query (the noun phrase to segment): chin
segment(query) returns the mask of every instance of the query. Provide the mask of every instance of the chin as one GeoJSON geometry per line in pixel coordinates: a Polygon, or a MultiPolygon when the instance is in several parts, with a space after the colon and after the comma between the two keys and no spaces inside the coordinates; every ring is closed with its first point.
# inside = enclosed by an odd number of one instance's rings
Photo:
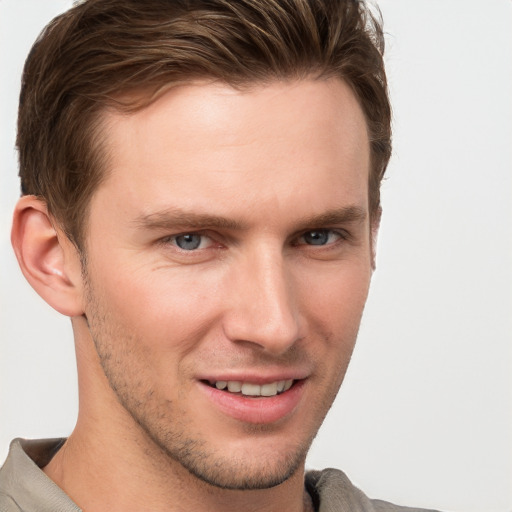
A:
{"type": "Polygon", "coordinates": [[[178,465],[186,470],[188,474],[209,485],[220,489],[239,490],[260,490],[275,487],[285,482],[298,472],[303,470],[307,453],[313,439],[293,445],[276,447],[274,443],[264,439],[257,440],[253,438],[253,442],[248,446],[243,447],[230,445],[223,447],[214,447],[210,444],[197,438],[186,438],[174,435],[155,436],[149,435],[153,442],[174,468],[178,465]]]}
{"type": "Polygon", "coordinates": [[[267,489],[278,486],[288,480],[304,465],[305,457],[301,452],[300,456],[288,457],[281,461],[273,460],[267,460],[259,463],[250,457],[236,460],[195,460],[192,464],[190,460],[178,461],[193,476],[211,486],[222,489],[235,490],[256,490],[267,489]]]}

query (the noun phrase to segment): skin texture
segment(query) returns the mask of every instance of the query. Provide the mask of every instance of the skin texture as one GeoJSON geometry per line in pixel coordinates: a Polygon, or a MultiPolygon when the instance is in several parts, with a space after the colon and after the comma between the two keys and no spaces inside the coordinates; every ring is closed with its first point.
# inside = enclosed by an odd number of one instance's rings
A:
{"type": "MultiPolygon", "coordinates": [[[[306,510],[310,504],[303,490],[305,455],[340,387],[353,349],[372,274],[372,239],[377,227],[370,225],[368,207],[369,146],[364,116],[350,88],[338,79],[278,83],[237,91],[223,84],[199,83],[173,89],[148,108],[133,115],[105,114],[104,123],[108,154],[108,174],[92,198],[86,236],[86,263],[82,273],[78,254],[56,226],[47,263],[48,285],[33,285],[57,309],[73,317],[79,371],[80,411],[76,430],[45,470],[83,509],[92,510],[170,510],[306,510]],[[266,398],[249,399],[261,403],[261,413],[239,413],[235,406],[219,406],[207,381],[227,379],[263,383],[287,378],[299,382],[288,392],[265,404],[266,398]]],[[[50,239],[53,227],[40,204],[25,198],[16,213],[29,235],[42,223],[50,239]]]]}

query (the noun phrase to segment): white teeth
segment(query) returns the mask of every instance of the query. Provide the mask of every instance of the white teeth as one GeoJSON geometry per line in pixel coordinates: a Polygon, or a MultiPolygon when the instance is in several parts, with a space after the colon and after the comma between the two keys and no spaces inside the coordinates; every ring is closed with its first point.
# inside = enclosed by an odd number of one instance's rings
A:
{"type": "Polygon", "coordinates": [[[247,382],[235,381],[218,381],[212,382],[218,390],[226,390],[233,393],[240,393],[246,396],[258,396],[271,397],[290,389],[293,384],[293,379],[288,380],[283,380],[260,385],[247,382]]]}
{"type": "Polygon", "coordinates": [[[260,386],[256,384],[247,383],[243,383],[241,389],[242,394],[248,396],[261,396],[261,386],[260,386]]]}
{"type": "Polygon", "coordinates": [[[277,381],[273,383],[265,384],[261,386],[261,396],[273,396],[277,394],[277,381]]]}
{"type": "Polygon", "coordinates": [[[228,385],[227,386],[229,391],[235,393],[240,392],[242,388],[242,383],[238,381],[228,381],[228,385]]]}

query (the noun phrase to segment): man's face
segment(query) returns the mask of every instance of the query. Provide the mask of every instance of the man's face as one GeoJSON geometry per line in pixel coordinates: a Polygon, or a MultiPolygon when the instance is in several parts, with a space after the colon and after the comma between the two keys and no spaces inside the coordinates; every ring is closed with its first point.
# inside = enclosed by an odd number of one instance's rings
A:
{"type": "Polygon", "coordinates": [[[298,469],[340,386],[352,352],[371,277],[371,252],[368,198],[369,145],[364,116],[350,88],[337,79],[322,81],[309,80],[255,87],[241,92],[220,84],[197,84],[174,89],[148,108],[133,115],[109,114],[105,120],[109,157],[109,173],[92,198],[87,237],[87,278],[86,317],[107,377],[120,402],[134,420],[126,428],[139,429],[164,452],[195,475],[215,485],[231,488],[263,488],[282,482],[298,469]]]}

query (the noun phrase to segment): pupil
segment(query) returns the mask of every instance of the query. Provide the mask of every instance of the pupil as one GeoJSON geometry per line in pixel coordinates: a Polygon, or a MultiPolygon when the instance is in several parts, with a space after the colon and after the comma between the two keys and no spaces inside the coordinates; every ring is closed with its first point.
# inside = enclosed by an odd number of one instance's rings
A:
{"type": "Polygon", "coordinates": [[[306,242],[311,245],[324,245],[327,243],[328,239],[328,233],[325,231],[313,231],[306,233],[304,236],[306,242]]]}
{"type": "Polygon", "coordinates": [[[200,235],[190,234],[180,235],[180,236],[176,237],[176,245],[180,248],[184,250],[193,250],[198,248],[201,242],[201,238],[200,235]]]}

